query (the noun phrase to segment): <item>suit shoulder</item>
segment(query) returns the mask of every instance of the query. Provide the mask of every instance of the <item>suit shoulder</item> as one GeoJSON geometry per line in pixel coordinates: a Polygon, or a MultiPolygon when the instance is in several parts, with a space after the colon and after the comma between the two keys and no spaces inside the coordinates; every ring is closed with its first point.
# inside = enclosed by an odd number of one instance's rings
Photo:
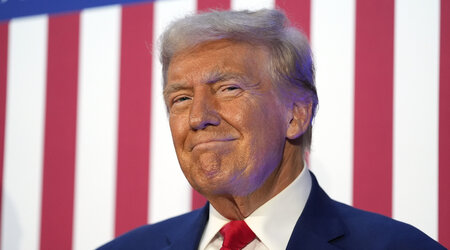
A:
{"type": "Polygon", "coordinates": [[[346,226],[348,231],[346,234],[351,241],[358,242],[362,239],[361,246],[366,246],[360,249],[367,249],[367,246],[373,246],[369,249],[446,249],[424,233],[418,229],[410,225],[382,215],[365,211],[338,202],[334,202],[346,226]]]}
{"type": "Polygon", "coordinates": [[[163,248],[169,244],[168,236],[176,234],[183,230],[183,225],[197,218],[199,211],[197,210],[153,224],[145,225],[132,230],[120,236],[98,248],[99,250],[140,249],[159,249],[163,248]]]}

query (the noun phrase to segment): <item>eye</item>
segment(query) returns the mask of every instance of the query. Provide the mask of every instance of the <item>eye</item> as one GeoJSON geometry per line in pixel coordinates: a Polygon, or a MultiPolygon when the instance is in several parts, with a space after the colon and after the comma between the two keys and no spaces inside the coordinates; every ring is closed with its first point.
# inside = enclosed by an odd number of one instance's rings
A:
{"type": "Polygon", "coordinates": [[[240,89],[240,87],[235,85],[230,85],[228,86],[224,86],[220,88],[220,91],[223,92],[232,91],[240,89]]]}
{"type": "Polygon", "coordinates": [[[186,96],[179,96],[181,97],[177,97],[173,99],[172,103],[174,104],[183,102],[191,99],[190,97],[186,96]]]}

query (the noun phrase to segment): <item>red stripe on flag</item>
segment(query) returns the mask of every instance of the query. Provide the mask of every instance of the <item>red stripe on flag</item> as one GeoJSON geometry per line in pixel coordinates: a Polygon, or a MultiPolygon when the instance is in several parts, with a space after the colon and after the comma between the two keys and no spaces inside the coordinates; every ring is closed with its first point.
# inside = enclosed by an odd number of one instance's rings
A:
{"type": "Polygon", "coordinates": [[[292,24],[301,29],[306,34],[309,39],[310,35],[310,28],[311,4],[310,0],[276,0],[276,6],[284,11],[288,17],[292,24]]]}
{"type": "Polygon", "coordinates": [[[117,236],[133,228],[147,223],[148,213],[150,138],[151,96],[151,80],[152,58],[151,54],[153,25],[153,3],[126,5],[122,9],[121,61],[120,78],[120,100],[119,113],[117,179],[115,236],[117,236]]]}
{"type": "MultiPolygon", "coordinates": [[[[2,203],[2,198],[3,176],[3,169],[4,147],[5,129],[6,107],[6,100],[7,78],[7,68],[8,46],[8,22],[0,22],[0,224],[1,226],[2,203]]],[[[0,236],[1,234],[1,227],[0,228],[0,236]]],[[[1,237],[0,242],[1,244],[1,237]]]]}
{"type": "Polygon", "coordinates": [[[197,10],[201,12],[202,11],[207,11],[211,9],[223,10],[227,10],[230,9],[231,5],[231,4],[230,0],[198,0],[197,3],[197,10]]]}
{"type": "Polygon", "coordinates": [[[44,146],[44,162],[43,175],[41,232],[40,249],[72,249],[72,238],[74,186],[76,136],[78,65],[79,35],[79,13],[66,15],[54,15],[49,18],[47,83],[46,102],[46,112],[44,146]]]}
{"type": "Polygon", "coordinates": [[[207,199],[195,190],[193,188],[192,193],[192,203],[191,207],[193,211],[194,210],[200,208],[204,206],[207,200],[205,200],[207,199]]]}
{"type": "Polygon", "coordinates": [[[450,1],[442,0],[441,3],[441,15],[440,52],[440,74],[439,107],[439,234],[438,238],[441,243],[448,248],[450,248],[450,152],[450,83],[450,1]]]}
{"type": "Polygon", "coordinates": [[[386,215],[391,217],[392,209],[392,177],[393,123],[393,57],[394,35],[394,1],[388,0],[372,0],[370,1],[357,1],[356,14],[355,82],[354,125],[354,178],[353,201],[354,206],[386,215]]]}

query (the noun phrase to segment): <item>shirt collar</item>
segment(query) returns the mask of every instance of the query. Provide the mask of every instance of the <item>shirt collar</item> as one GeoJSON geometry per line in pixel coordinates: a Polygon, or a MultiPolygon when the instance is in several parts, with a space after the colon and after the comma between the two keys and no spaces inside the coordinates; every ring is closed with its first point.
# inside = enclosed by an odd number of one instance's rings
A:
{"type": "MultiPolygon", "coordinates": [[[[303,210],[309,195],[311,188],[311,177],[305,163],[303,170],[296,179],[283,190],[256,210],[249,216],[245,220],[248,225],[257,236],[262,243],[270,249],[286,249],[288,243],[293,230],[303,210]]],[[[199,249],[204,249],[211,240],[218,236],[218,232],[229,220],[221,215],[212,205],[210,205],[209,214],[209,219],[199,245],[199,249]]]]}

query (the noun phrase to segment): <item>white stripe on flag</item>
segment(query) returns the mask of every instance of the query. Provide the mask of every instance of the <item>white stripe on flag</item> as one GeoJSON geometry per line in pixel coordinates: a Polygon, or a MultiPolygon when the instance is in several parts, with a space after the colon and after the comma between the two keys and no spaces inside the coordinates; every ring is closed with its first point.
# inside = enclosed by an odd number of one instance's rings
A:
{"type": "Polygon", "coordinates": [[[5,152],[4,169],[2,221],[2,249],[25,249],[30,250],[39,249],[42,187],[43,149],[43,139],[44,125],[47,53],[47,43],[48,21],[47,16],[35,16],[37,17],[13,19],[10,23],[8,73],[5,152]]]}
{"type": "Polygon", "coordinates": [[[329,1],[318,0],[312,1],[311,24],[311,39],[316,65],[316,82],[319,98],[319,107],[314,126],[311,157],[311,168],[317,176],[322,186],[331,197],[348,204],[352,204],[353,176],[353,135],[354,91],[354,63],[355,31],[355,0],[337,1],[327,0],[329,1]]]}
{"type": "Polygon", "coordinates": [[[230,0],[231,2],[231,9],[234,10],[258,10],[264,8],[273,9],[275,6],[275,0],[260,0],[256,1],[242,0],[230,0]]]}
{"type": "Polygon", "coordinates": [[[75,193],[74,249],[92,249],[114,237],[115,196],[117,133],[118,93],[119,79],[120,43],[121,9],[119,5],[92,9],[81,12],[80,22],[80,55],[78,103],[76,172],[75,193]]]}
{"type": "Polygon", "coordinates": [[[439,24],[440,9],[438,0],[425,1],[415,0],[397,0],[395,7],[394,79],[394,139],[393,180],[393,217],[412,224],[422,230],[435,239],[437,238],[438,186],[438,97],[439,51],[439,24]]]}
{"type": "Polygon", "coordinates": [[[152,101],[151,152],[150,156],[151,160],[149,203],[149,220],[152,223],[189,211],[191,207],[191,189],[180,169],[173,145],[164,102],[162,95],[162,79],[161,66],[159,60],[159,53],[157,40],[167,25],[177,18],[181,18],[187,14],[195,13],[196,9],[196,0],[173,0],[171,1],[158,1],[154,3],[155,16],[153,56],[152,89],[152,101]]]}

